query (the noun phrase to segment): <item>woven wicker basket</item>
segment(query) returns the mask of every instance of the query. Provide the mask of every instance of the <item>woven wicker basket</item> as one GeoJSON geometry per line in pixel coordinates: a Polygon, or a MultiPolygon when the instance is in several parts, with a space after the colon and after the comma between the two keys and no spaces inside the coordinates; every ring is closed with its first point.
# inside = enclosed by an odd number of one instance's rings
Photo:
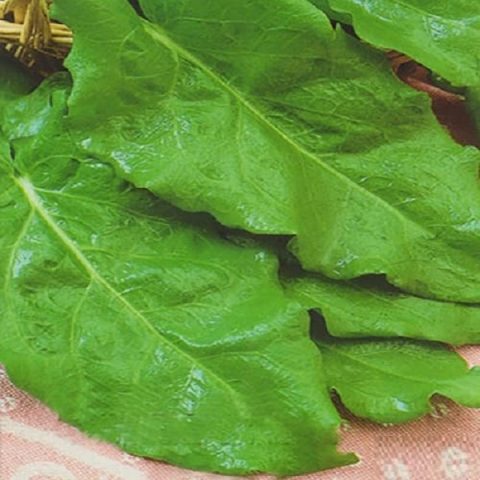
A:
{"type": "Polygon", "coordinates": [[[46,75],[57,69],[71,48],[73,38],[72,33],[66,26],[49,20],[49,12],[50,0],[0,0],[0,44],[7,52],[38,73],[46,75]]]}

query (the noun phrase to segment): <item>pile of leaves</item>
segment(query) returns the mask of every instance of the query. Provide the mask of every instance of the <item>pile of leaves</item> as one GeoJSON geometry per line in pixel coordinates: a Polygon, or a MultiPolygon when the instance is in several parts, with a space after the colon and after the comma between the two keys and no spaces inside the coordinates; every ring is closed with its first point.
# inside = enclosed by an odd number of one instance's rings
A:
{"type": "Polygon", "coordinates": [[[480,14],[480,6],[469,0],[440,0],[436,2],[375,0],[209,0],[141,0],[134,5],[126,0],[54,0],[52,16],[72,29],[75,38],[65,68],[38,85],[16,62],[0,56],[0,266],[0,359],[14,382],[56,410],[64,420],[131,453],[195,469],[232,474],[267,473],[293,475],[353,463],[356,456],[337,452],[339,415],[329,393],[334,389],[350,412],[379,423],[405,423],[429,412],[431,396],[438,393],[468,407],[480,407],[480,368],[471,368],[450,346],[480,343],[480,225],[479,150],[455,143],[433,114],[428,96],[405,85],[393,74],[383,48],[401,51],[441,76],[445,86],[466,96],[475,114],[480,87],[480,14]]]}

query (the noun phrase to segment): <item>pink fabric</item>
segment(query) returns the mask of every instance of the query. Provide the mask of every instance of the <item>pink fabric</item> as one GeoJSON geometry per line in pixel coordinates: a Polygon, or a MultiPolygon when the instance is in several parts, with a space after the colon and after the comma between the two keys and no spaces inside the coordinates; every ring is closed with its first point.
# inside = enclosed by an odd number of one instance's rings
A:
{"type": "MultiPolygon", "coordinates": [[[[0,480],[224,480],[236,478],[186,471],[157,462],[132,457],[111,446],[88,438],[76,430],[59,421],[54,413],[29,396],[14,388],[0,369],[0,480]]],[[[297,478],[307,480],[480,480],[480,412],[457,407],[444,399],[437,399],[432,414],[407,426],[386,427],[351,419],[342,429],[342,450],[355,451],[361,456],[363,462],[354,466],[297,478]]],[[[480,348],[469,347],[461,351],[471,363],[480,363],[480,348]]],[[[262,476],[255,480],[264,480],[273,478],[262,476]]]]}

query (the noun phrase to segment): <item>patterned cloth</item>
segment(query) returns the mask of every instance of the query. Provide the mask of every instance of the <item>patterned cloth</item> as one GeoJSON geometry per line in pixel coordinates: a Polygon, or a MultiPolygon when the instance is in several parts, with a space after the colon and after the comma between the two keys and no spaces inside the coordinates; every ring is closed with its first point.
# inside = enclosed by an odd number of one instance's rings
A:
{"type": "MultiPolygon", "coordinates": [[[[227,480],[236,478],[187,471],[156,462],[130,456],[109,445],[88,438],[75,429],[59,421],[56,415],[31,397],[13,387],[4,373],[0,369],[0,480],[227,480]]],[[[360,464],[327,472],[296,478],[306,480],[480,480],[480,412],[457,407],[443,399],[437,399],[431,414],[423,419],[406,426],[387,427],[351,419],[342,428],[342,450],[357,452],[362,460],[360,464]]],[[[471,363],[480,363],[480,347],[471,347],[461,351],[471,363]]],[[[265,480],[273,478],[262,476],[254,480],[265,480]]]]}

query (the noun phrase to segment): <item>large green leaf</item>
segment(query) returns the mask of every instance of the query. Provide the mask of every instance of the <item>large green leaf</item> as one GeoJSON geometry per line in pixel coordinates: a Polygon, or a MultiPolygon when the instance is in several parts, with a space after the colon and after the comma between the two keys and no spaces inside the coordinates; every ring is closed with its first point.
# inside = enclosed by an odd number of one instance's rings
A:
{"type": "Polygon", "coordinates": [[[84,151],[113,163],[124,178],[187,210],[211,212],[224,224],[256,232],[297,235],[293,248],[307,269],[319,271],[334,279],[348,279],[371,273],[385,273],[391,283],[419,295],[466,302],[480,302],[480,192],[477,178],[479,151],[456,145],[434,119],[427,97],[404,85],[394,77],[385,59],[340,31],[333,31],[326,17],[306,0],[251,0],[247,2],[178,0],[140,2],[150,23],[139,18],[126,0],[82,1],[56,0],[56,14],[74,29],[75,43],[67,64],[75,80],[70,104],[69,124],[84,151]]]}
{"type": "Polygon", "coordinates": [[[311,0],[328,14],[343,21],[350,20],[359,36],[374,45],[403,52],[441,75],[457,86],[471,86],[480,85],[480,3],[476,0],[382,0],[311,0]]]}
{"type": "Polygon", "coordinates": [[[415,419],[430,411],[430,399],[435,394],[440,394],[468,407],[480,408],[480,368],[476,367],[470,370],[465,361],[459,355],[443,346],[403,340],[378,341],[372,340],[336,340],[316,334],[316,340],[323,356],[328,382],[331,388],[337,391],[346,407],[356,415],[378,422],[387,423],[401,423],[415,419]]]}
{"type": "Polygon", "coordinates": [[[10,105],[3,126],[15,156],[7,159],[7,149],[0,149],[0,267],[2,287],[0,294],[0,361],[5,364],[13,381],[58,411],[62,418],[92,435],[111,441],[134,454],[162,459],[191,468],[237,474],[266,471],[282,475],[309,472],[354,461],[352,456],[336,453],[338,416],[328,394],[318,350],[308,337],[308,317],[299,304],[286,298],[278,280],[276,258],[260,248],[241,248],[218,238],[205,223],[191,223],[144,191],[138,190],[116,177],[111,166],[73,151],[68,135],[61,135],[66,95],[61,78],[54,78],[32,96],[10,105]]]}
{"type": "Polygon", "coordinates": [[[359,281],[343,282],[333,281],[318,275],[301,275],[286,279],[286,284],[291,294],[307,308],[316,310],[324,317],[329,333],[336,337],[402,337],[439,342],[456,345],[480,344],[480,307],[476,305],[465,305],[425,299],[405,294],[386,285],[376,279],[367,279],[359,281]]]}

